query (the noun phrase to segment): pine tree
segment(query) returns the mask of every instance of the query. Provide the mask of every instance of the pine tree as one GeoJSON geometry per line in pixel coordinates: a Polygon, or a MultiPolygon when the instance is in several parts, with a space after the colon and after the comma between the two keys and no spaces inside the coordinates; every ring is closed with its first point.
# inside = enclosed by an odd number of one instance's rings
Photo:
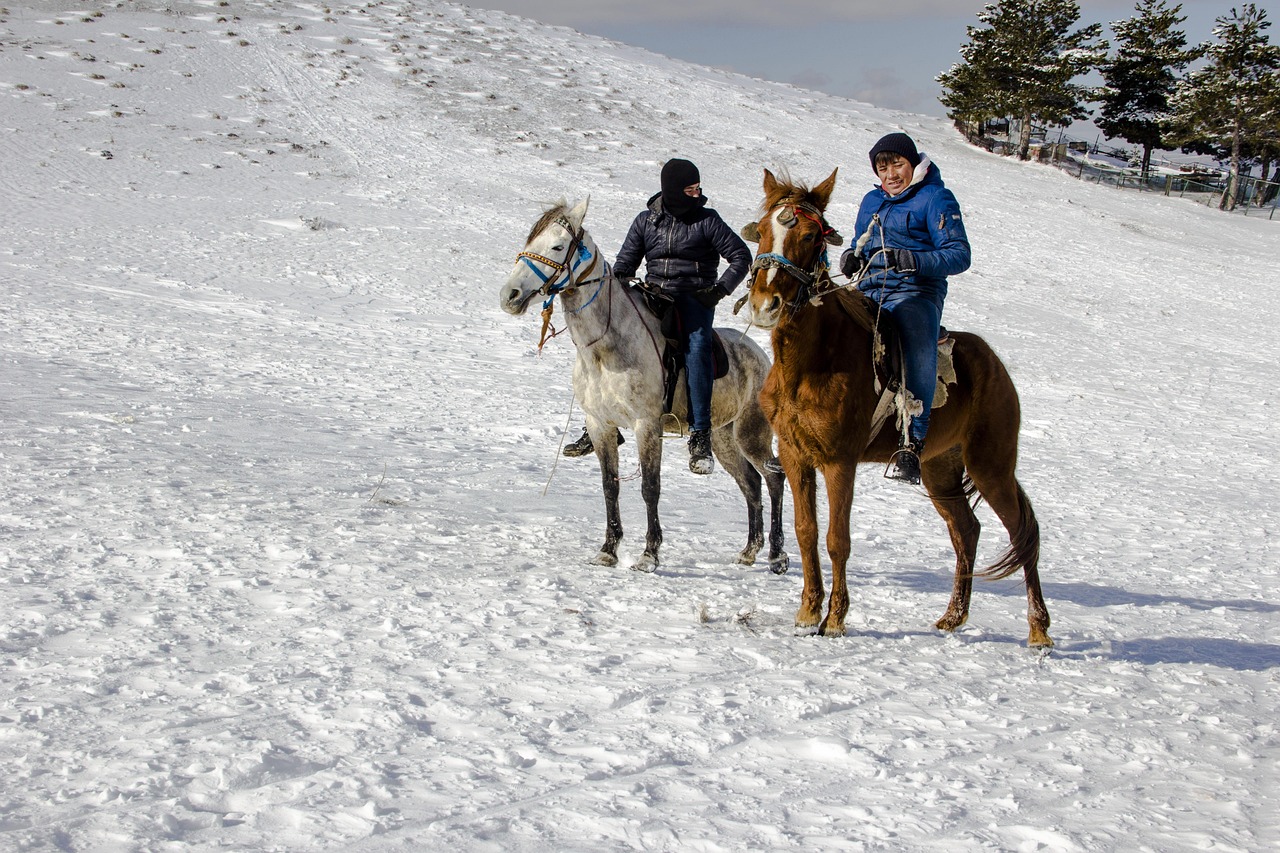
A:
{"type": "Polygon", "coordinates": [[[1257,130],[1251,143],[1252,157],[1260,163],[1260,180],[1265,182],[1255,197],[1258,207],[1271,202],[1280,191],[1280,142],[1280,70],[1271,74],[1272,81],[1269,85],[1270,93],[1262,107],[1257,130]],[[1275,165],[1269,176],[1268,167],[1275,165]]]}
{"type": "Polygon", "coordinates": [[[1003,117],[1020,120],[1021,131],[1016,153],[1022,160],[1028,157],[1032,122],[1059,126],[1090,115],[1083,105],[1093,94],[1089,88],[1071,83],[1075,78],[1102,64],[1108,44],[1098,40],[1103,27],[1097,23],[1072,32],[1081,14],[1076,0],[1003,0],[986,6],[976,17],[985,28],[967,27],[970,42],[960,50],[963,61],[936,78],[945,91],[940,100],[955,121],[970,121],[980,118],[1003,117]]]}
{"type": "Polygon", "coordinates": [[[1250,2],[1216,20],[1214,35],[1218,40],[1202,45],[1209,62],[1205,67],[1193,72],[1179,84],[1171,101],[1174,114],[1170,123],[1170,137],[1186,151],[1210,153],[1229,160],[1229,183],[1220,205],[1222,209],[1234,208],[1238,199],[1242,165],[1249,147],[1263,148],[1277,124],[1276,86],[1280,78],[1280,49],[1270,44],[1265,31],[1270,25],[1266,12],[1250,2]]]}
{"type": "Polygon", "coordinates": [[[1100,69],[1104,82],[1098,93],[1101,106],[1100,116],[1094,123],[1110,137],[1121,138],[1142,148],[1142,176],[1147,176],[1153,149],[1165,147],[1164,128],[1171,114],[1170,101],[1182,71],[1202,54],[1199,49],[1186,50],[1186,34],[1176,27],[1187,19],[1180,14],[1182,6],[1167,7],[1165,0],[1140,0],[1135,7],[1138,16],[1111,25],[1118,42],[1117,52],[1100,69]]]}

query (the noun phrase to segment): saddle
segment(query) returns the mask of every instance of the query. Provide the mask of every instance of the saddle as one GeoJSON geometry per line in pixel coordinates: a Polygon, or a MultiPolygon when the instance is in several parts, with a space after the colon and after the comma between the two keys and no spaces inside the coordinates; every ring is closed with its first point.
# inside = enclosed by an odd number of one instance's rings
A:
{"type": "MultiPolygon", "coordinates": [[[[662,292],[640,286],[636,288],[642,296],[646,305],[659,320],[664,342],[662,357],[665,381],[664,396],[664,415],[671,415],[680,376],[687,376],[683,346],[686,336],[683,329],[678,312],[674,311],[674,299],[662,292]]],[[[729,365],[727,351],[719,333],[712,329],[713,359],[713,379],[719,379],[727,375],[729,365]]]]}
{"type": "MultiPolygon", "coordinates": [[[[875,332],[875,390],[881,395],[873,419],[872,437],[877,434],[890,413],[896,409],[899,428],[905,434],[911,416],[923,410],[921,404],[906,389],[903,380],[903,362],[900,332],[890,313],[876,311],[870,299],[858,291],[842,290],[836,293],[842,308],[859,322],[864,318],[870,318],[875,332]]],[[[947,387],[957,382],[953,354],[955,341],[944,327],[938,338],[937,381],[931,409],[937,409],[946,404],[948,397],[947,387]]]]}

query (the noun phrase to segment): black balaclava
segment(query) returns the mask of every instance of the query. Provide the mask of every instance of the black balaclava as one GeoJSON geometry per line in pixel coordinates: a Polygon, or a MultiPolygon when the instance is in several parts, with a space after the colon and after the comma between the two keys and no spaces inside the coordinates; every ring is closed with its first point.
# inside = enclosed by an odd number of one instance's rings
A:
{"type": "Polygon", "coordinates": [[[682,218],[706,205],[707,199],[702,195],[692,197],[684,194],[684,188],[700,182],[700,174],[697,166],[688,160],[676,158],[665,162],[661,172],[661,193],[663,208],[677,218],[682,218]]]}

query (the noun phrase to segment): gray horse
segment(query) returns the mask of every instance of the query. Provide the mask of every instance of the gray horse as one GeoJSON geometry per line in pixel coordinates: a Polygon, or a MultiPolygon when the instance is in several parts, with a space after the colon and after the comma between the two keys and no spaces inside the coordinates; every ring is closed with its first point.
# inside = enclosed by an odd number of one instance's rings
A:
{"type": "MultiPolygon", "coordinates": [[[[617,565],[617,545],[623,534],[619,509],[618,426],[633,430],[637,440],[648,523],[644,554],[632,569],[655,571],[662,537],[658,513],[664,421],[687,422],[687,395],[680,381],[670,415],[664,416],[663,337],[658,319],[630,287],[614,277],[583,225],[589,198],[570,209],[563,201],[545,212],[533,227],[511,274],[499,292],[500,307],[512,315],[523,315],[535,296],[544,296],[545,316],[558,298],[577,353],[573,383],[601,469],[607,519],[605,542],[592,562],[599,565],[617,565]]],[[[729,359],[728,374],[714,382],[712,406],[712,449],[721,466],[734,478],[747,501],[748,541],[737,560],[751,566],[764,542],[761,478],[770,494],[769,566],[774,573],[786,573],[790,561],[783,549],[782,506],[785,480],[773,452],[773,433],[757,398],[771,364],[760,346],[737,330],[718,329],[729,359]]]]}

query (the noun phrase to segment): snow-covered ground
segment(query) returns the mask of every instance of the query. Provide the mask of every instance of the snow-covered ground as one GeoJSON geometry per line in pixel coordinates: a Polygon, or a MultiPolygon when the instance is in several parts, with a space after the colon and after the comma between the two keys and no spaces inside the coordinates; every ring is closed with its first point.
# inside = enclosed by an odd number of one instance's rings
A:
{"type": "MultiPolygon", "coordinates": [[[[1263,851],[1280,847],[1280,612],[1276,477],[1280,224],[1077,180],[970,148],[946,123],[705,69],[525,20],[426,0],[347,3],[143,1],[113,4],[19,2],[0,11],[0,850],[486,850],[1263,851]],[[741,499],[729,477],[689,475],[682,444],[667,445],[663,564],[654,576],[586,565],[604,537],[595,460],[556,461],[562,431],[577,434],[566,336],[536,353],[537,319],[503,315],[496,294],[544,204],[592,195],[589,229],[610,256],[673,154],[697,161],[711,202],[735,228],[755,217],[764,166],[813,182],[841,167],[831,220],[846,232],[871,175],[865,151],[895,127],[915,135],[962,201],[975,252],[973,271],[953,279],[946,324],[986,335],[1014,373],[1025,409],[1020,474],[1044,529],[1042,569],[1057,647],[1046,657],[1026,650],[1025,601],[1017,578],[977,587],[970,624],[951,637],[932,630],[949,592],[952,558],[944,527],[922,495],[864,470],[855,504],[854,599],[843,640],[792,636],[801,578],[732,563],[747,534],[741,499]]],[[[643,511],[637,482],[624,483],[624,566],[642,549],[643,511]]],[[[984,509],[983,560],[1004,547],[998,522],[984,509]]]]}

